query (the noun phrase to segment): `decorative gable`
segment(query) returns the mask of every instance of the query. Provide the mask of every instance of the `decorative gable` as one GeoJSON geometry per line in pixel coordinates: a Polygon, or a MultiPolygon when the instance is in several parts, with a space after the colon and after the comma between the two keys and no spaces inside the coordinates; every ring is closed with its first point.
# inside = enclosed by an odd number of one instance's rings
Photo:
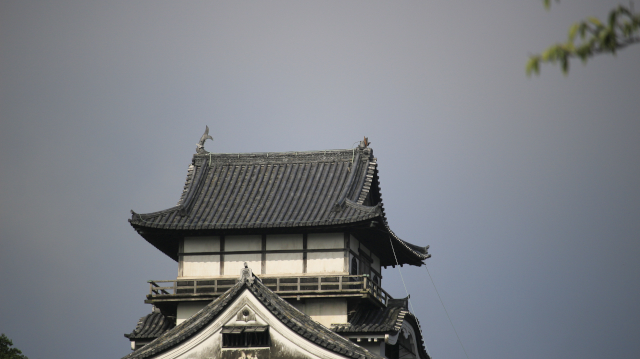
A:
{"type": "Polygon", "coordinates": [[[221,358],[230,359],[261,358],[289,358],[330,359],[347,358],[370,359],[382,357],[372,353],[315,322],[308,316],[296,309],[265,286],[246,269],[243,273],[242,280],[223,295],[212,302],[193,316],[147,345],[125,357],[125,359],[198,359],[221,358]]]}

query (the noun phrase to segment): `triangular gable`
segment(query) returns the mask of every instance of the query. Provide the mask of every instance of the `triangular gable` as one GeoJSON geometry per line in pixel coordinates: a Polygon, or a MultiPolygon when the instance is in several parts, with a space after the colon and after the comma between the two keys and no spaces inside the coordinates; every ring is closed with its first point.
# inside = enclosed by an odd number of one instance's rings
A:
{"type": "Polygon", "coordinates": [[[372,353],[326,328],[292,306],[267,288],[257,279],[250,283],[248,279],[239,283],[193,316],[144,347],[129,354],[122,359],[178,359],[223,358],[227,359],[254,358],[305,358],[330,359],[347,358],[372,359],[381,357],[372,353]],[[267,347],[225,348],[223,344],[223,331],[230,334],[235,326],[238,330],[261,331],[268,326],[269,342],[267,347]]]}

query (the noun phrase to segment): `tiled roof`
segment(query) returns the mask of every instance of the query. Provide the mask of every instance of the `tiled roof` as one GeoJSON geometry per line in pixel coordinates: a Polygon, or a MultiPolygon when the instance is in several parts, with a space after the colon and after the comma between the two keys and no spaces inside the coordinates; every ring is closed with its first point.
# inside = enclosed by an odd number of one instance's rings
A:
{"type": "Polygon", "coordinates": [[[402,305],[394,305],[394,299],[390,299],[389,305],[383,309],[375,306],[369,305],[365,302],[360,302],[354,311],[349,317],[347,324],[336,324],[332,325],[332,330],[339,333],[396,333],[402,325],[405,315],[410,313],[406,307],[402,305]]]}
{"type": "Polygon", "coordinates": [[[384,249],[381,258],[382,265],[408,264],[419,265],[428,257],[427,248],[410,244],[400,239],[390,230],[384,212],[380,190],[376,159],[371,148],[362,145],[354,149],[301,152],[229,154],[198,153],[193,156],[182,195],[176,206],[162,211],[144,214],[132,212],[131,225],[147,240],[177,261],[177,244],[170,232],[207,232],[232,233],[236,231],[293,230],[342,228],[358,226],[358,230],[367,231],[363,236],[377,242],[371,244],[384,249]],[[389,244],[390,238],[396,251],[397,263],[389,244]]]}
{"type": "Polygon", "coordinates": [[[173,321],[167,318],[159,312],[154,312],[143,317],[139,320],[135,329],[131,333],[123,335],[130,339],[147,339],[156,338],[165,332],[176,326],[173,321]]]}
{"type": "Polygon", "coordinates": [[[211,229],[293,227],[331,225],[358,222],[382,215],[381,206],[364,206],[370,188],[376,163],[369,148],[361,149],[306,152],[229,154],[195,154],[189,170],[183,194],[176,206],[162,211],[145,214],[133,213],[131,224],[149,228],[194,230],[211,229]]]}
{"type": "Polygon", "coordinates": [[[349,358],[368,359],[381,359],[381,357],[372,353],[314,321],[310,317],[296,309],[283,299],[263,285],[258,279],[251,284],[247,281],[241,281],[218,298],[190,318],[174,328],[166,332],[150,343],[124,357],[123,359],[142,359],[150,357],[175,347],[189,338],[214,321],[246,288],[280,321],[302,337],[320,346],[349,358]]]}

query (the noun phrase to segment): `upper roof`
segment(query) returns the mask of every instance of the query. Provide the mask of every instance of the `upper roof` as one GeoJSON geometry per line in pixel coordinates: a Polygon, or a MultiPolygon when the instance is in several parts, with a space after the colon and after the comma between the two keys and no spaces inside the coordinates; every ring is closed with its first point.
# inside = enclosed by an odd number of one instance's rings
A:
{"type": "Polygon", "coordinates": [[[142,359],[150,357],[175,347],[184,342],[211,323],[215,321],[222,312],[233,303],[244,290],[249,290],[264,306],[270,312],[280,321],[303,338],[329,350],[351,358],[366,359],[381,359],[381,357],[368,351],[311,319],[311,318],[297,309],[263,285],[259,279],[253,280],[240,280],[237,284],[197,313],[171,330],[167,331],[150,343],[124,357],[123,359],[142,359]]]}
{"type": "MultiPolygon", "coordinates": [[[[176,206],[161,211],[144,214],[132,212],[131,224],[147,240],[176,260],[174,247],[167,247],[170,241],[158,239],[161,233],[180,231],[218,233],[232,233],[263,230],[328,230],[347,227],[366,232],[366,238],[378,238],[381,245],[388,247],[389,237],[399,245],[394,245],[399,264],[407,263],[419,265],[429,256],[426,248],[409,244],[399,239],[388,227],[381,198],[376,158],[365,139],[356,149],[297,152],[227,154],[207,153],[199,147],[189,167],[183,192],[176,206]]],[[[390,256],[382,259],[384,265],[395,265],[397,261],[390,256]]]]}
{"type": "Polygon", "coordinates": [[[188,171],[185,187],[177,206],[162,211],[145,214],[133,213],[131,224],[153,228],[176,229],[216,229],[317,226],[358,222],[382,215],[381,205],[365,205],[372,183],[376,163],[369,148],[349,150],[337,150],[305,152],[228,154],[195,154],[188,171]]]}

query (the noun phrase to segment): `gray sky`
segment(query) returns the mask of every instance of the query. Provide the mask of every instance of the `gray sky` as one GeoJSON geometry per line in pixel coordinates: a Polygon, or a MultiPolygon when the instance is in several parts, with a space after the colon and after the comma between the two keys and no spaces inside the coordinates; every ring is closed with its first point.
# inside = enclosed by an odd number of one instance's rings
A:
{"type": "MultiPolygon", "coordinates": [[[[205,147],[212,152],[296,151],[347,148],[367,135],[378,158],[384,202],[392,230],[409,242],[432,247],[428,266],[470,358],[631,358],[640,351],[640,161],[640,46],[583,65],[574,62],[567,78],[554,66],[543,66],[541,77],[528,79],[523,72],[527,56],[565,38],[569,24],[587,16],[604,17],[617,1],[564,0],[547,12],[539,1],[491,1],[313,2],[172,2],[0,1],[0,297],[0,327],[29,358],[118,358],[131,351],[124,336],[151,307],[143,303],[148,279],[171,279],[177,276],[177,264],[144,241],[128,226],[129,210],[148,212],[170,207],[178,200],[195,145],[207,124],[215,140],[205,147]]],[[[465,358],[423,266],[401,269],[433,358],[465,358]]],[[[386,269],[382,286],[396,297],[405,296],[398,270],[386,269]]]]}

